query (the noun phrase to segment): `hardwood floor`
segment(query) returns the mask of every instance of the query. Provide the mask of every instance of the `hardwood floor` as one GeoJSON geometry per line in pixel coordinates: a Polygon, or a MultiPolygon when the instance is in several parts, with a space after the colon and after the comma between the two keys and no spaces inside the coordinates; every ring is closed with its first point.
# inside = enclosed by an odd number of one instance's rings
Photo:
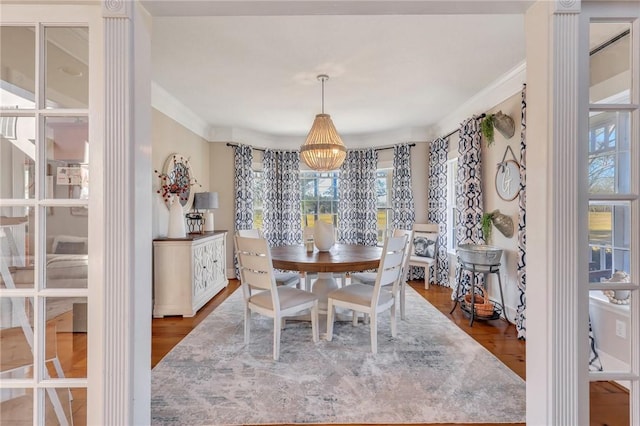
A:
{"type": "MultiPolygon", "coordinates": [[[[450,289],[433,285],[429,290],[425,290],[422,282],[411,282],[410,285],[429,302],[446,315],[459,327],[487,349],[517,374],[524,379],[526,374],[525,353],[525,342],[517,339],[516,327],[502,320],[490,321],[478,321],[470,328],[468,319],[459,308],[451,315],[448,314],[451,308],[450,289]]],[[[193,318],[171,317],[153,320],[152,329],[152,368],[196,326],[240,286],[238,280],[230,280],[229,286],[202,308],[193,318]]],[[[608,382],[593,382],[590,387],[591,409],[591,426],[629,426],[629,394],[625,389],[614,383],[608,382]]],[[[482,426],[482,424],[474,424],[474,426],[482,426]]]]}

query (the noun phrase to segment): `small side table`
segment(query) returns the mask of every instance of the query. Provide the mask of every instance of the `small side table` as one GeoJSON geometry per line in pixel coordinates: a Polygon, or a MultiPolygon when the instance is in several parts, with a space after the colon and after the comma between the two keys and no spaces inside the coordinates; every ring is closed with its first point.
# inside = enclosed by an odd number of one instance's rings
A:
{"type": "Polygon", "coordinates": [[[470,321],[469,325],[472,326],[475,319],[490,320],[499,319],[501,312],[504,312],[506,318],[505,306],[501,281],[500,272],[500,263],[492,264],[488,265],[484,264],[466,263],[458,258],[459,269],[457,275],[457,282],[455,302],[450,314],[453,313],[457,306],[461,296],[460,293],[462,274],[463,270],[471,272],[473,276],[471,279],[471,294],[472,294],[470,306],[466,307],[464,302],[460,302],[461,308],[470,315],[470,321]],[[497,275],[500,293],[501,301],[500,309],[494,309],[493,316],[478,316],[475,311],[475,290],[476,286],[474,276],[479,273],[483,274],[485,283],[487,282],[488,274],[493,273],[497,275]]]}

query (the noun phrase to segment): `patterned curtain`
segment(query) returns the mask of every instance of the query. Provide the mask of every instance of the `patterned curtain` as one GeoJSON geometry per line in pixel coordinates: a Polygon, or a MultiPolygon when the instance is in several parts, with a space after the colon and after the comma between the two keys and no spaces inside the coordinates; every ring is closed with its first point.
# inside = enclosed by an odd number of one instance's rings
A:
{"type": "MultiPolygon", "coordinates": [[[[437,269],[436,284],[445,286],[449,286],[449,265],[447,247],[447,226],[446,222],[447,216],[447,158],[449,146],[449,139],[438,138],[430,143],[428,210],[428,222],[439,224],[438,250],[437,257],[437,269]]],[[[419,270],[423,271],[422,267],[419,270]]]]}
{"type": "Polygon", "coordinates": [[[372,246],[377,245],[377,209],[376,204],[377,198],[376,185],[377,163],[377,152],[373,149],[365,150],[351,150],[347,152],[347,156],[340,170],[339,180],[338,229],[338,241],[347,244],[358,244],[372,246]]]}
{"type": "Polygon", "coordinates": [[[401,144],[393,146],[393,170],[391,194],[392,224],[392,229],[402,229],[411,230],[415,221],[415,211],[414,200],[412,191],[411,166],[411,146],[408,144],[401,144]]]}
{"type": "Polygon", "coordinates": [[[526,339],[526,85],[524,85],[521,94],[521,131],[520,154],[520,186],[518,198],[519,204],[518,243],[518,255],[517,270],[519,297],[516,316],[516,327],[519,339],[526,339]]]}
{"type": "MultiPolygon", "coordinates": [[[[457,245],[466,244],[481,244],[485,243],[481,230],[481,219],[484,212],[483,207],[481,172],[481,138],[479,118],[473,117],[461,123],[460,134],[458,163],[456,207],[458,217],[456,234],[457,245]]],[[[459,292],[461,297],[470,290],[470,280],[472,273],[464,271],[461,282],[455,284],[462,287],[459,292]]],[[[477,274],[473,278],[478,285],[483,284],[483,278],[481,274],[477,274]]],[[[455,298],[455,290],[452,294],[452,299],[455,298]]]]}
{"type": "Polygon", "coordinates": [[[263,232],[270,246],[276,246],[296,244],[302,244],[301,211],[301,199],[299,173],[299,167],[300,159],[298,151],[285,151],[265,150],[263,164],[264,188],[263,221],[263,232]]]}
{"type": "MultiPolygon", "coordinates": [[[[253,226],[253,175],[252,164],[253,156],[252,147],[245,145],[234,146],[235,178],[234,188],[235,196],[235,230],[240,230],[251,229],[253,226]]],[[[239,273],[237,260],[234,254],[234,261],[236,277],[239,277],[239,273]]]]}

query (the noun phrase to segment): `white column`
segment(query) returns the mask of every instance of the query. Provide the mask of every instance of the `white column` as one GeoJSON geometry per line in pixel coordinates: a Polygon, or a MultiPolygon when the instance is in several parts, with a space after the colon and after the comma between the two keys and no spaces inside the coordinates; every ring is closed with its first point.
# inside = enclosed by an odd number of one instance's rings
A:
{"type": "Polygon", "coordinates": [[[587,291],[580,291],[580,284],[586,281],[586,216],[586,197],[579,190],[584,178],[578,153],[581,133],[580,104],[579,31],[581,3],[575,0],[556,0],[555,2],[539,1],[527,13],[527,110],[528,170],[536,175],[528,181],[527,198],[540,200],[527,206],[527,227],[541,231],[527,235],[528,260],[527,315],[527,425],[563,425],[588,423],[587,337],[588,321],[586,306],[587,291]]]}
{"type": "Polygon", "coordinates": [[[150,127],[150,82],[149,78],[150,24],[137,3],[125,0],[103,0],[105,101],[104,106],[104,264],[105,278],[103,291],[104,323],[103,352],[103,390],[104,413],[99,424],[112,425],[150,424],[150,360],[151,318],[151,230],[148,219],[151,204],[150,127]]]}

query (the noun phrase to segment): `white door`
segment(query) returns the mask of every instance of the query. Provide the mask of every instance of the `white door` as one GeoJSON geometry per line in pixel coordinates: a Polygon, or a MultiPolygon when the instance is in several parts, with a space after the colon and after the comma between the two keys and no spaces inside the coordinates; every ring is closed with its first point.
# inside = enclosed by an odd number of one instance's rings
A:
{"type": "Polygon", "coordinates": [[[595,333],[595,350],[592,354],[589,381],[616,381],[630,389],[630,424],[640,425],[640,295],[637,290],[640,274],[640,19],[640,4],[634,2],[603,4],[584,2],[580,32],[581,38],[589,41],[580,52],[583,69],[589,71],[580,88],[584,121],[581,149],[585,180],[581,189],[587,195],[588,203],[585,207],[588,246],[583,249],[589,256],[588,283],[581,288],[590,293],[589,301],[591,322],[595,333]]]}
{"type": "Polygon", "coordinates": [[[88,348],[88,312],[91,308],[90,288],[101,284],[91,272],[92,259],[90,247],[95,246],[90,230],[95,224],[90,207],[92,191],[91,178],[95,167],[92,163],[91,152],[100,143],[93,126],[91,112],[99,99],[100,73],[94,72],[92,47],[100,42],[100,9],[95,7],[35,6],[2,5],[0,33],[0,258],[0,332],[3,347],[0,360],[0,417],[3,423],[22,422],[37,424],[87,425],[88,358],[101,348],[88,348]]]}

